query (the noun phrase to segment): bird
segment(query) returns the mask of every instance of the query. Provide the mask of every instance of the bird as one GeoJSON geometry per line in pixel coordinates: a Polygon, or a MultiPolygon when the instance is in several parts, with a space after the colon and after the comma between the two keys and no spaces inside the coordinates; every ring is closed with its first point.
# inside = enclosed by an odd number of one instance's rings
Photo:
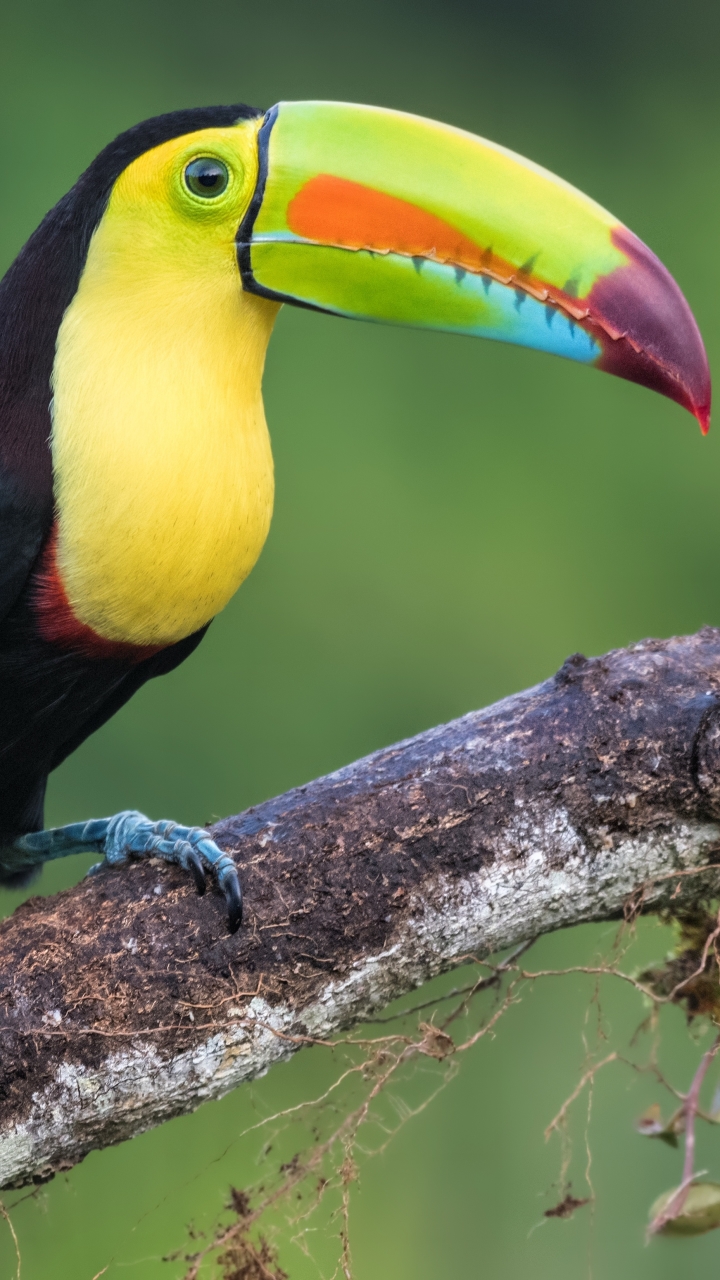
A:
{"type": "Polygon", "coordinates": [[[0,884],[24,884],[50,859],[93,849],[103,856],[94,871],[154,854],[182,867],[202,893],[212,877],[225,899],[228,928],[234,933],[243,918],[238,867],[205,830],[131,811],[45,830],[43,812],[47,776],[149,680],[175,669],[194,649],[255,564],[269,530],[273,504],[273,464],[262,399],[263,364],[276,315],[284,303],[349,318],[498,339],[579,361],[657,390],[690,411],[706,433],[710,415],[710,374],[700,331],[680,288],[652,251],[602,206],[538,165],[465,130],[400,111],[351,103],[288,101],[264,111],[240,104],[179,110],[136,124],[107,145],[42,221],[0,282],[0,884]]]}

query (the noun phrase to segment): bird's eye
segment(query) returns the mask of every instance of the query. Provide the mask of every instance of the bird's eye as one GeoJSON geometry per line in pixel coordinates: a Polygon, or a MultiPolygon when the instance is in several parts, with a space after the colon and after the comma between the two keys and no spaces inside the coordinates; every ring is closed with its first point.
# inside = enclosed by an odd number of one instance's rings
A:
{"type": "Polygon", "coordinates": [[[195,195],[208,199],[216,198],[226,190],[229,180],[229,173],[225,164],[219,160],[203,156],[192,161],[186,166],[184,173],[184,180],[189,191],[195,195]]]}

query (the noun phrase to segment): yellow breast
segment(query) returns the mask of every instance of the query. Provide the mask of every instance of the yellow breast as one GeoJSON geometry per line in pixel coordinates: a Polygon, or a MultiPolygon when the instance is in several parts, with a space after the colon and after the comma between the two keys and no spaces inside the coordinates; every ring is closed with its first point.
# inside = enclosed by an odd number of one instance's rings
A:
{"type": "Polygon", "coordinates": [[[273,504],[273,465],[261,394],[263,360],[278,306],[242,292],[233,243],[236,216],[221,226],[177,228],[143,176],[141,157],[117,183],[107,211],[94,236],[78,291],[60,327],[53,379],[53,456],[58,514],[58,566],[73,613],[103,638],[146,645],[174,642],[198,629],[221,610],[253,567],[268,533],[273,504]]]}

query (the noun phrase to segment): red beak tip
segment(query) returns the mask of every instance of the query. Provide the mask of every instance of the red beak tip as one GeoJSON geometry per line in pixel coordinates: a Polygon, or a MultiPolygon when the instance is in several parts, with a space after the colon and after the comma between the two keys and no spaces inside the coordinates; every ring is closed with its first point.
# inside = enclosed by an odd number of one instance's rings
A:
{"type": "Polygon", "coordinates": [[[697,419],[701,432],[705,437],[708,433],[710,428],[710,410],[709,406],[703,406],[699,407],[694,407],[693,411],[697,419]]]}

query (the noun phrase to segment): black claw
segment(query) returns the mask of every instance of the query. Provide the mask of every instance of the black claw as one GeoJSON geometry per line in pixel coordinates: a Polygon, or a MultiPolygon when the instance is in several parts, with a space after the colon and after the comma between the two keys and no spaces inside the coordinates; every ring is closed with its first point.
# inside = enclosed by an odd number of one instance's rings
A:
{"type": "Polygon", "coordinates": [[[201,859],[195,850],[191,850],[187,855],[187,863],[194,879],[198,895],[203,895],[206,890],[206,880],[205,873],[201,859]]]}
{"type": "Polygon", "coordinates": [[[224,881],[223,889],[228,909],[228,924],[230,932],[234,934],[242,924],[243,906],[242,892],[236,871],[230,871],[224,881]]]}

